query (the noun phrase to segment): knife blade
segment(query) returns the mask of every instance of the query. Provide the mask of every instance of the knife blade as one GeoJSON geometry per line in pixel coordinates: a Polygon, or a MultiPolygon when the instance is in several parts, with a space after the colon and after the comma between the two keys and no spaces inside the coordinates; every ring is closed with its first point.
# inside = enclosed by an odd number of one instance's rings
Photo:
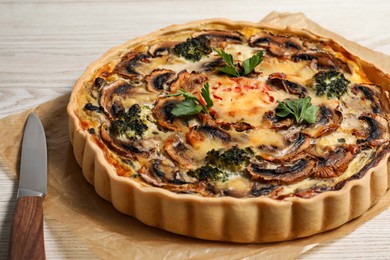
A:
{"type": "Polygon", "coordinates": [[[47,147],[44,129],[38,117],[34,113],[30,113],[25,126],[22,143],[21,154],[21,158],[19,184],[16,203],[11,232],[9,255],[9,259],[45,259],[43,228],[43,211],[42,206],[43,198],[46,194],[47,190],[47,147]]]}

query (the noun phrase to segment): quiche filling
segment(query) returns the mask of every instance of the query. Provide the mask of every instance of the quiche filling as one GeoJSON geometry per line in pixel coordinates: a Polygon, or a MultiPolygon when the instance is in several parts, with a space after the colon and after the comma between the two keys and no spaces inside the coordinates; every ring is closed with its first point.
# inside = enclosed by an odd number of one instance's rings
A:
{"type": "Polygon", "coordinates": [[[257,197],[262,196],[279,199],[295,196],[309,198],[321,192],[340,189],[348,180],[360,178],[389,151],[388,94],[380,86],[372,84],[349,54],[334,42],[324,42],[273,30],[245,27],[233,31],[222,28],[218,30],[202,30],[165,35],[156,40],[135,45],[97,70],[90,81],[85,83],[78,96],[79,110],[75,111],[84,129],[104,151],[106,158],[122,178],[130,178],[146,186],[155,186],[178,193],[189,193],[207,197],[231,196],[236,197],[257,197]]]}

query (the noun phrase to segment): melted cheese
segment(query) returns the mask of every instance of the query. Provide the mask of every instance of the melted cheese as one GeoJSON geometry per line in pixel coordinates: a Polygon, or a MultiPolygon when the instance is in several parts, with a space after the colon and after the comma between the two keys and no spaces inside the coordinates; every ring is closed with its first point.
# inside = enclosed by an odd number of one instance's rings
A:
{"type": "Polygon", "coordinates": [[[263,60],[261,64],[255,69],[262,73],[266,77],[271,74],[278,72],[283,72],[287,77],[287,79],[296,82],[296,83],[305,85],[306,83],[310,81],[317,72],[310,67],[307,62],[294,62],[290,60],[280,60],[276,58],[268,58],[263,60]]]}
{"type": "MultiPolygon", "coordinates": [[[[263,145],[275,147],[281,147],[285,146],[285,139],[284,135],[280,132],[276,132],[275,130],[263,128],[260,128],[255,130],[247,132],[247,141],[246,146],[250,146],[257,147],[261,145],[263,145]]],[[[242,142],[245,143],[245,141],[242,142]]]]}
{"type": "Polygon", "coordinates": [[[243,121],[254,126],[259,126],[264,113],[275,108],[277,105],[275,95],[278,94],[261,80],[255,79],[237,78],[237,79],[225,77],[223,78],[215,78],[210,80],[210,90],[214,105],[212,109],[216,112],[215,116],[217,120],[231,123],[243,121]]]}
{"type": "Polygon", "coordinates": [[[251,57],[259,51],[260,49],[253,48],[247,45],[239,44],[230,44],[232,45],[228,45],[225,49],[225,53],[226,52],[232,55],[234,60],[241,61],[245,60],[251,57]]]}
{"type": "Polygon", "coordinates": [[[335,131],[337,132],[334,132],[329,135],[323,136],[316,139],[315,149],[318,154],[322,154],[330,148],[334,150],[339,146],[343,144],[356,144],[357,140],[355,136],[351,135],[351,134],[340,131],[335,131]]]}
{"type": "Polygon", "coordinates": [[[232,175],[227,181],[223,182],[217,182],[215,187],[217,191],[221,192],[221,191],[225,192],[230,193],[231,196],[243,197],[250,193],[251,185],[251,181],[246,178],[242,176],[238,175],[232,175]]]}
{"type": "Polygon", "coordinates": [[[213,149],[217,150],[223,148],[227,146],[224,144],[218,139],[209,138],[206,142],[206,139],[205,141],[197,142],[195,146],[193,146],[194,152],[194,157],[200,160],[204,160],[208,152],[212,150],[213,149]]]}

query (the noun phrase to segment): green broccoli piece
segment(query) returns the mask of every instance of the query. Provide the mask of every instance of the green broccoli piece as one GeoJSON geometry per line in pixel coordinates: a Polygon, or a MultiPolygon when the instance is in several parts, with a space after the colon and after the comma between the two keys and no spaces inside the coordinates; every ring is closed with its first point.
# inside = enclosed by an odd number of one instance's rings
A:
{"type": "Polygon", "coordinates": [[[192,170],[188,172],[189,175],[194,177],[201,181],[205,180],[214,181],[221,181],[223,182],[227,180],[228,175],[217,168],[213,166],[209,165],[205,165],[195,170],[192,170]]]}
{"type": "Polygon", "coordinates": [[[248,164],[254,153],[252,149],[248,147],[243,149],[238,148],[237,146],[233,146],[233,147],[227,150],[221,149],[217,150],[213,149],[207,153],[206,160],[207,164],[195,170],[192,170],[188,172],[189,175],[195,177],[200,180],[219,181],[227,181],[230,176],[240,171],[243,171],[248,164]]]}
{"type": "Polygon", "coordinates": [[[212,52],[212,50],[210,46],[210,41],[207,37],[203,36],[199,36],[199,37],[192,38],[188,38],[185,42],[180,43],[175,46],[173,50],[175,55],[184,57],[185,59],[190,60],[194,62],[199,61],[202,57],[203,56],[212,52]]]}
{"type": "Polygon", "coordinates": [[[110,133],[116,136],[120,135],[124,135],[130,139],[137,139],[138,137],[142,137],[144,133],[148,128],[144,121],[141,117],[141,107],[137,104],[133,104],[126,113],[124,112],[118,114],[118,118],[111,122],[110,129],[110,133]]]}
{"type": "Polygon", "coordinates": [[[317,73],[314,77],[315,81],[314,85],[316,92],[317,95],[320,96],[326,95],[329,99],[334,98],[339,98],[344,94],[347,92],[347,86],[349,85],[350,81],[347,80],[342,73],[335,71],[322,71],[317,73]]]}
{"type": "Polygon", "coordinates": [[[206,159],[208,163],[217,167],[217,168],[233,172],[241,171],[249,164],[249,160],[253,157],[254,153],[252,149],[248,147],[243,149],[238,148],[237,146],[233,146],[233,147],[229,149],[224,151],[223,149],[217,150],[212,150],[207,153],[206,159]]]}

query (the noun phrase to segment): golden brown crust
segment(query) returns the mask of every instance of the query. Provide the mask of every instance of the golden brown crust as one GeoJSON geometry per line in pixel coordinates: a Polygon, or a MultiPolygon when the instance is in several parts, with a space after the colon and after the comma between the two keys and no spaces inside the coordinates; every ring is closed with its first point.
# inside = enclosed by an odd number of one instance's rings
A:
{"type": "MultiPolygon", "coordinates": [[[[99,68],[106,64],[118,64],[119,54],[128,50],[130,46],[136,45],[141,42],[151,40],[161,35],[207,26],[217,29],[227,26],[233,28],[239,25],[259,26],[253,23],[243,22],[233,22],[222,19],[210,19],[182,25],[172,26],[146,36],[137,38],[110,50],[100,59],[88,67],[86,71],[77,82],[72,93],[68,108],[69,120],[69,132],[76,159],[82,168],[85,178],[94,186],[97,193],[103,198],[112,202],[115,208],[121,212],[135,217],[145,224],[161,228],[175,233],[204,239],[245,243],[250,242],[267,242],[287,240],[307,236],[335,228],[361,215],[370,207],[375,204],[388,188],[388,171],[387,164],[389,153],[384,154],[378,163],[367,170],[362,178],[348,181],[340,190],[321,193],[308,199],[296,197],[287,198],[280,200],[260,197],[239,199],[230,197],[212,198],[205,198],[194,195],[176,194],[166,190],[154,187],[150,187],[130,179],[118,176],[114,167],[107,163],[105,153],[81,125],[75,113],[77,103],[75,98],[85,82],[91,81],[99,68]]],[[[360,64],[367,75],[375,83],[385,83],[382,87],[389,88],[390,77],[371,64],[362,61],[357,57],[353,57],[360,64]]],[[[287,28],[281,28],[285,31],[319,40],[323,39],[314,33],[287,28]]],[[[335,48],[342,48],[338,43],[331,41],[335,48]]]]}

